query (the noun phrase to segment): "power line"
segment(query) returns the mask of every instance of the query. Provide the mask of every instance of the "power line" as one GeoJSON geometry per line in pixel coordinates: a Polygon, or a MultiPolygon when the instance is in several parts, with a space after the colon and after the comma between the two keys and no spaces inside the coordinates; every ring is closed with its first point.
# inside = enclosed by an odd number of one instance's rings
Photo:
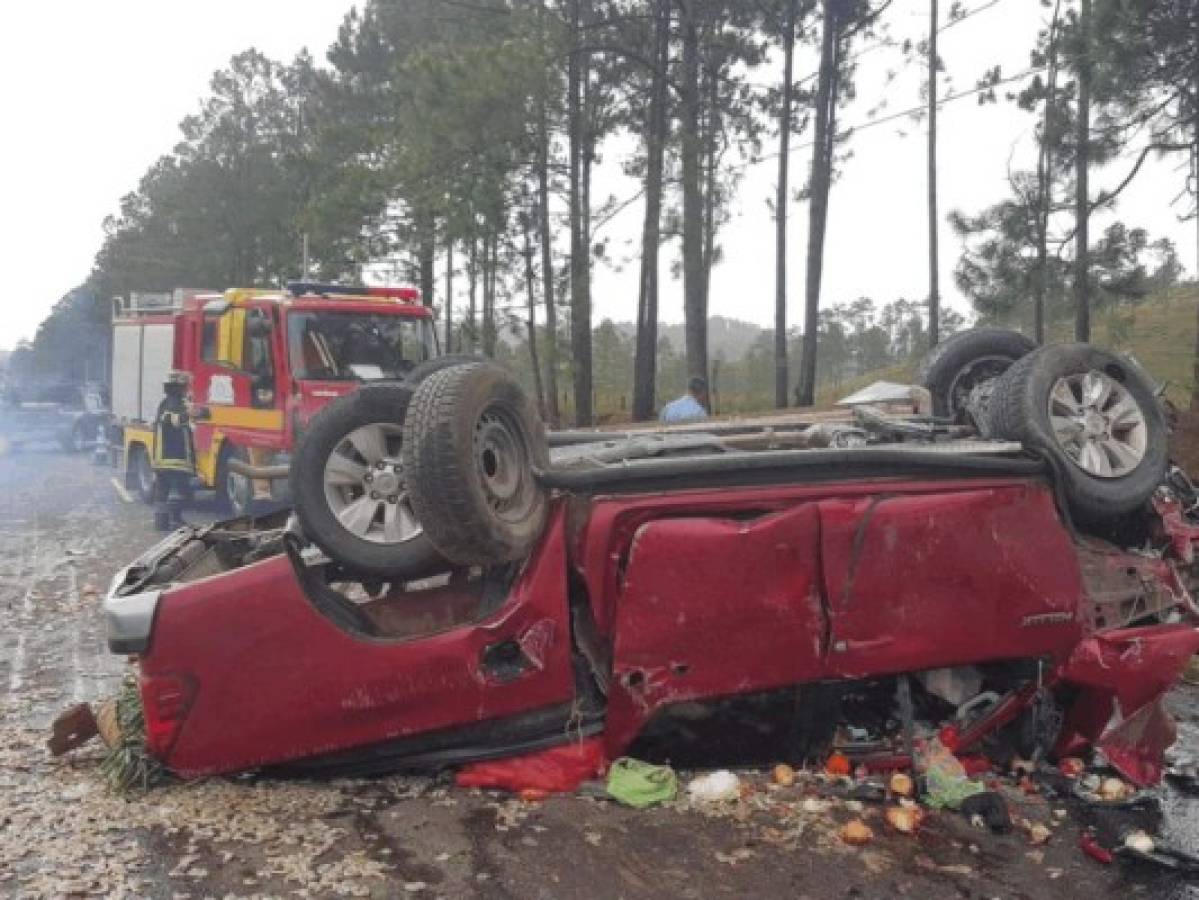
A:
{"type": "MultiPolygon", "coordinates": [[[[1045,70],[1044,65],[1027,69],[1017,74],[989,83],[980,85],[967,91],[948,96],[936,103],[939,109],[950,103],[970,97],[991,89],[1016,81],[1045,70]]],[[[839,140],[865,130],[925,111],[927,104],[922,104],[858,125],[849,126],[839,140]]],[[[811,141],[792,147],[789,152],[812,147],[815,142],[811,141]]],[[[777,152],[757,158],[754,163],[779,157],[777,152]]]]}
{"type": "MultiPolygon", "coordinates": [[[[945,25],[938,27],[937,33],[940,34],[992,8],[1004,0],[988,0],[976,7],[949,21],[945,25]]],[[[896,46],[896,42],[888,38],[881,40],[864,48],[848,57],[847,62],[854,62],[864,56],[879,49],[896,46]]],[[[819,69],[797,79],[796,84],[805,84],[818,76],[819,69]]]]}

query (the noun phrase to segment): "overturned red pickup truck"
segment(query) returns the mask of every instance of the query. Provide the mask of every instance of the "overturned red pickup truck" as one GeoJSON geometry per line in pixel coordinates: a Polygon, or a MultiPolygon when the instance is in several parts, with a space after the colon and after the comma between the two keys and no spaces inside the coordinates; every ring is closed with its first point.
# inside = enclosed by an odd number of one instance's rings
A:
{"type": "Polygon", "coordinates": [[[290,470],[296,514],[183,528],[116,576],[106,604],[111,650],[136,657],[149,752],[184,779],[248,769],[306,773],[438,768],[600,736],[610,758],[624,753],[683,710],[784,696],[791,755],[801,759],[837,745],[865,764],[899,764],[914,721],[955,723],[959,750],[1004,746],[1024,756],[1074,754],[1095,748],[1138,785],[1156,781],[1174,728],[1160,701],[1199,646],[1194,584],[1199,496],[1166,456],[1166,424],[1150,384],[1134,362],[1082,345],[1036,348],[1009,333],[982,330],[947,340],[921,371],[926,414],[898,417],[867,408],[842,423],[781,416],[762,423],[709,423],[655,432],[545,434],[529,401],[502,368],[455,358],[417,384],[372,385],[332,404],[311,424],[290,470]],[[853,706],[865,692],[892,699],[899,688],[901,715],[844,741],[853,706]]]}

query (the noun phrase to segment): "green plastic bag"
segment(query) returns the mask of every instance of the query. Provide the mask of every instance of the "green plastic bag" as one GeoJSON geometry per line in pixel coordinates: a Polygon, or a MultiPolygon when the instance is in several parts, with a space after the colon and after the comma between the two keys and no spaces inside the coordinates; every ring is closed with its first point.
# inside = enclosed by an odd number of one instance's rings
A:
{"type": "Polygon", "coordinates": [[[957,809],[966,798],[985,791],[984,785],[969,779],[966,775],[964,768],[951,751],[944,747],[938,739],[934,738],[930,743],[925,756],[921,761],[926,777],[926,792],[925,801],[931,808],[942,808],[957,809]]]}
{"type": "Polygon", "coordinates": [[[666,766],[656,766],[635,759],[624,757],[616,760],[611,764],[608,775],[606,789],[612,798],[625,805],[638,809],[642,809],[674,799],[678,792],[678,780],[673,770],[666,766]]]}

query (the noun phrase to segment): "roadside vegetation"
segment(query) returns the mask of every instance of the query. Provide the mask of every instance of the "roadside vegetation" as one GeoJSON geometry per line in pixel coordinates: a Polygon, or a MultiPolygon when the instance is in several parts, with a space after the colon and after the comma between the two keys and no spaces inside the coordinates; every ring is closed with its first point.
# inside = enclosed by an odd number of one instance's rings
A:
{"type": "Polygon", "coordinates": [[[965,0],[896,4],[889,0],[481,0],[367,0],[349,12],[324,54],[277,62],[249,48],[213,76],[209,93],[180,125],[180,142],[151,166],[107,221],[90,278],[65,295],[12,365],[15,372],[81,379],[107,370],[112,296],[135,291],[281,284],[290,279],[411,281],[439,311],[443,347],[503,357],[525,372],[548,422],[585,424],[611,417],[649,418],[691,375],[706,375],[727,410],[814,404],[869,372],[897,367],[970,320],[1015,323],[1040,340],[1067,330],[1081,341],[1134,325],[1147,296],[1171,288],[1182,272],[1171,242],[1110,214],[1149,158],[1178,160],[1174,215],[1194,217],[1199,133],[1199,10],[1188,0],[1041,0],[1042,27],[1020,72],[980,63],[980,71],[951,73],[938,53],[964,21],[999,14],[1020,0],[965,0]],[[910,211],[913,253],[928,252],[929,290],[921,297],[831,297],[822,290],[825,227],[856,133],[897,120],[915,121],[928,139],[927,167],[908,176],[928,180],[928,209],[910,211]],[[747,166],[777,164],[774,324],[732,349],[709,314],[709,285],[747,166]],[[958,102],[1016,105],[1027,113],[1036,151],[1032,166],[1007,172],[1008,194],[983,210],[944,209],[938,194],[938,111],[958,102]],[[597,321],[591,290],[595,267],[625,265],[639,270],[636,320],[626,325],[597,321]],[[919,96],[858,95],[858,59],[868,53],[920,74],[919,96]],[[972,308],[966,317],[941,301],[939,227],[948,218],[963,246],[953,280],[972,308]],[[605,160],[620,159],[629,195],[601,196],[595,174],[605,160]],[[606,225],[630,206],[643,212],[621,251],[606,225]],[[661,296],[679,290],[686,320],[676,329],[660,323],[661,296]],[[803,260],[786,258],[788,221],[808,218],[803,260]],[[787,270],[804,265],[803,299],[787,296],[787,270]]]}

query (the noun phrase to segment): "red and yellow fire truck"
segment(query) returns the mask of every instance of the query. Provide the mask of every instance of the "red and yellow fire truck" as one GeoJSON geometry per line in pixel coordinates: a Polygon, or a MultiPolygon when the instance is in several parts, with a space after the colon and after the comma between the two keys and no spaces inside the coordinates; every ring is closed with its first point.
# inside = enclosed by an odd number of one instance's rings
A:
{"type": "Polygon", "coordinates": [[[237,461],[257,468],[285,464],[305,423],[325,404],[367,382],[399,378],[437,353],[433,314],[413,287],[353,287],[297,282],[283,290],[235,289],[218,292],[180,289],[168,294],[136,295],[115,301],[112,396],[127,485],[149,501],[153,487],[153,422],[167,372],[175,368],[191,375],[190,397],[197,414],[193,424],[198,480],[240,515],[255,501],[255,488],[270,490],[271,481],[254,482],[235,471],[237,461]]]}

